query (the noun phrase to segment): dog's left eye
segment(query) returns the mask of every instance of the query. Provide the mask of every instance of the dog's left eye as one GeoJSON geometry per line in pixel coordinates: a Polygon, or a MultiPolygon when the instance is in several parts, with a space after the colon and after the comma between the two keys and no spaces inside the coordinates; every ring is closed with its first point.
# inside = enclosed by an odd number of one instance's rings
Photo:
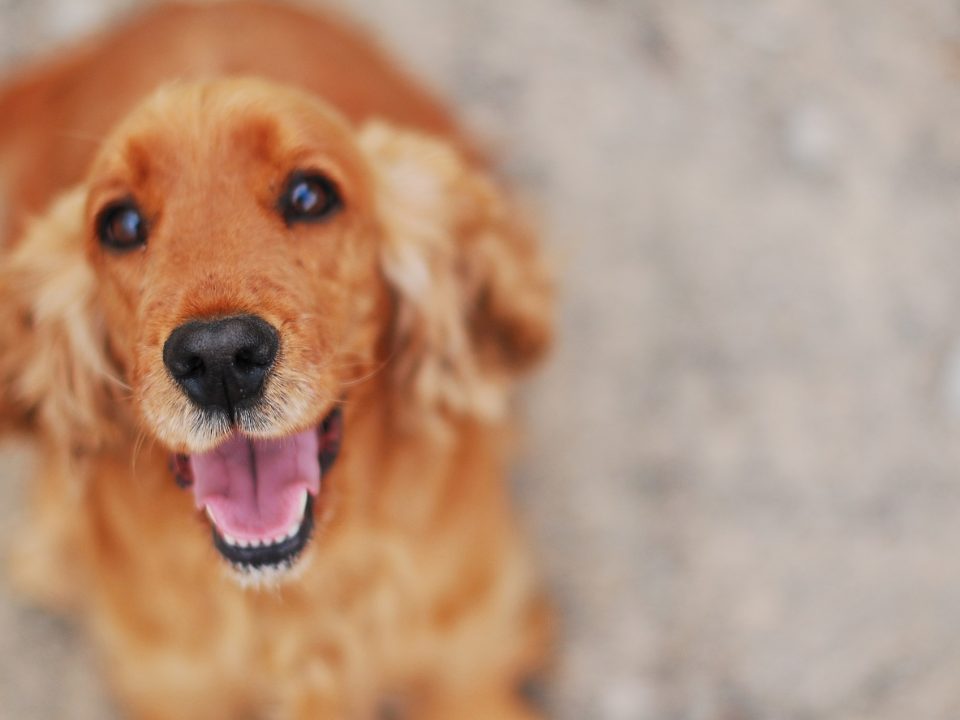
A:
{"type": "Polygon", "coordinates": [[[123,251],[130,250],[145,244],[147,235],[146,224],[139,209],[130,201],[126,201],[109,206],[100,213],[97,223],[97,231],[101,244],[114,250],[123,251]]]}
{"type": "Polygon", "coordinates": [[[326,219],[340,209],[342,202],[337,188],[329,178],[319,174],[295,173],[288,181],[279,203],[281,213],[288,224],[296,222],[314,222],[326,219]]]}

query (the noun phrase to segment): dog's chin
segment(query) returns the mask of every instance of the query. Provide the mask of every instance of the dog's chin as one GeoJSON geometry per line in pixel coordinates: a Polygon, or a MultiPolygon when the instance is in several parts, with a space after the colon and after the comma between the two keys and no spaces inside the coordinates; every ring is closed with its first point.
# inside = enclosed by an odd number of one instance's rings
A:
{"type": "Polygon", "coordinates": [[[209,514],[214,547],[229,564],[230,574],[241,586],[256,588],[278,585],[298,578],[304,564],[304,554],[312,538],[314,527],[314,496],[305,491],[303,502],[303,513],[299,521],[295,522],[287,535],[260,543],[245,542],[231,536],[221,529],[209,514]]]}
{"type": "Polygon", "coordinates": [[[218,523],[209,505],[205,508],[210,521],[214,547],[229,564],[235,577],[244,584],[265,584],[267,580],[278,581],[284,580],[298,564],[311,539],[314,527],[314,517],[313,513],[314,497],[309,491],[303,490],[302,509],[298,517],[294,516],[288,530],[275,535],[251,539],[241,539],[233,536],[218,523]]]}
{"type": "Polygon", "coordinates": [[[314,535],[317,516],[322,516],[323,486],[340,446],[342,423],[339,409],[333,409],[317,427],[281,437],[259,438],[234,430],[212,449],[173,458],[173,470],[179,484],[192,488],[196,507],[204,512],[211,526],[212,545],[228,564],[234,577],[245,586],[271,585],[296,577],[303,564],[302,559],[314,535]]]}

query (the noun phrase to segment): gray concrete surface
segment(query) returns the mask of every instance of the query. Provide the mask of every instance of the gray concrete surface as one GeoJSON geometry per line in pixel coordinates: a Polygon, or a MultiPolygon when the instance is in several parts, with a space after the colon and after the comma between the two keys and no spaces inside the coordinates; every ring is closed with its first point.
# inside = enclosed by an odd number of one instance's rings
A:
{"type": "MultiPolygon", "coordinates": [[[[549,245],[563,270],[562,341],[552,364],[527,393],[531,441],[517,473],[518,492],[564,612],[567,636],[552,700],[560,720],[891,720],[960,718],[960,129],[960,6],[947,0],[516,0],[494,3],[483,0],[341,0],[454,103],[496,149],[504,169],[542,211],[549,245]]],[[[69,626],[17,604],[0,584],[0,719],[103,718],[92,664],[69,626]]],[[[96,26],[116,3],[90,0],[0,0],[0,55],[7,67],[83,27],[96,26]]],[[[6,454],[0,493],[0,529],[9,528],[20,486],[6,454]]]]}

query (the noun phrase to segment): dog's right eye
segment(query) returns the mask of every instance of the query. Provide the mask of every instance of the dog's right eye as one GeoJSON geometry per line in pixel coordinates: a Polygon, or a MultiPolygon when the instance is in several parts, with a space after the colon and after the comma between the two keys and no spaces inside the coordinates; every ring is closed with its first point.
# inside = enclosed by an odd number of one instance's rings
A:
{"type": "Polygon", "coordinates": [[[113,250],[122,251],[132,250],[145,244],[147,237],[146,223],[140,211],[135,204],[128,201],[106,207],[100,214],[97,223],[97,231],[101,244],[113,250]]]}

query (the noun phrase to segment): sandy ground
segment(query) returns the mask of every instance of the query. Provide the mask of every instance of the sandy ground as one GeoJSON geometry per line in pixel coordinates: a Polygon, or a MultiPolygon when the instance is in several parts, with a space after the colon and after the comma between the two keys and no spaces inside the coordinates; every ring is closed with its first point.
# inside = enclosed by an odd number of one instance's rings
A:
{"type": "MultiPolygon", "coordinates": [[[[456,105],[496,150],[503,167],[542,212],[548,243],[563,273],[562,341],[552,364],[526,394],[531,440],[516,474],[518,493],[564,612],[567,636],[552,699],[559,720],[769,720],[951,718],[960,716],[960,261],[960,6],[946,0],[812,2],[799,0],[461,0],[342,0],[456,105]]],[[[108,718],[90,659],[69,625],[18,604],[0,583],[0,719],[108,718]]],[[[0,61],[7,67],[103,20],[115,2],[0,0],[0,61]]],[[[1,455],[0,530],[8,532],[17,509],[23,453],[1,455]]]]}

